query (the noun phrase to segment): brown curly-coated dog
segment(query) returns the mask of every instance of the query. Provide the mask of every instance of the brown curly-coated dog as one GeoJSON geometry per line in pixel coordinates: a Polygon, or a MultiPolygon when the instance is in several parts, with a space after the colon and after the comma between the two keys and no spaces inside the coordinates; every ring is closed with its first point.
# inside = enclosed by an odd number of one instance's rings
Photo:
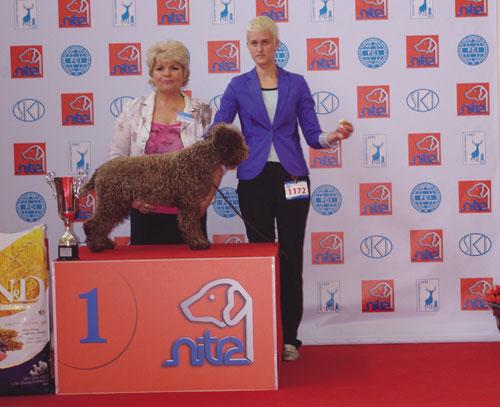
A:
{"type": "Polygon", "coordinates": [[[115,158],[98,167],[89,181],[82,189],[81,194],[96,190],[96,209],[93,217],[85,222],[83,226],[87,239],[87,245],[92,252],[97,252],[115,247],[107,235],[127,216],[134,200],[147,202],[151,204],[166,206],[174,206],[178,208],[178,225],[184,239],[191,249],[208,249],[209,243],[201,229],[199,220],[202,214],[200,211],[213,194],[213,177],[215,172],[220,170],[220,166],[234,167],[247,158],[248,150],[241,133],[235,127],[224,124],[219,124],[211,128],[205,139],[177,152],[133,157],[121,157],[115,158]]]}

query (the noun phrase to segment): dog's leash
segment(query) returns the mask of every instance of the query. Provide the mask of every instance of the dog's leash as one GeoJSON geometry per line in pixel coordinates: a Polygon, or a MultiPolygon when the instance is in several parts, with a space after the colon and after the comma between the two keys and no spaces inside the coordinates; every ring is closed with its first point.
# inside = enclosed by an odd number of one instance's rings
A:
{"type": "MultiPolygon", "coordinates": [[[[242,220],[245,225],[262,238],[265,242],[276,243],[270,239],[261,232],[250,222],[244,219],[241,213],[230,201],[224,194],[217,186],[218,185],[213,184],[216,190],[216,192],[220,194],[220,195],[223,199],[240,219],[242,220]]],[[[288,256],[285,251],[283,251],[280,247],[279,250],[280,254],[286,257],[288,257],[288,256]]]]}

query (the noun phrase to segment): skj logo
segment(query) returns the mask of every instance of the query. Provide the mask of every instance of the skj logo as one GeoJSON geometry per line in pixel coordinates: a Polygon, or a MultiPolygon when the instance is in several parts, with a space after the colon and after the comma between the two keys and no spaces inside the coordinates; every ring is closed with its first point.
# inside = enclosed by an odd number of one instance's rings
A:
{"type": "Polygon", "coordinates": [[[46,147],[45,143],[14,143],[14,175],[42,175],[46,173],[46,147]]]}
{"type": "Polygon", "coordinates": [[[189,16],[189,0],[157,0],[157,25],[187,25],[190,23],[189,16]]]}
{"type": "Polygon", "coordinates": [[[256,16],[265,15],[277,22],[288,22],[288,0],[256,0],[256,16]]]}
{"type": "Polygon", "coordinates": [[[481,17],[488,16],[488,0],[455,0],[455,17],[481,17]]]}
{"type": "Polygon", "coordinates": [[[383,312],[394,312],[395,308],[394,303],[395,302],[394,295],[394,280],[362,280],[362,312],[366,313],[383,312]]]}
{"type": "Polygon", "coordinates": [[[441,165],[441,137],[440,133],[410,133],[408,136],[408,165],[413,166],[426,166],[441,165]]]}
{"type": "Polygon", "coordinates": [[[59,28],[78,28],[91,27],[91,0],[58,0],[59,22],[59,28]]]}
{"type": "Polygon", "coordinates": [[[318,301],[319,305],[318,310],[321,313],[339,313],[341,308],[340,295],[340,281],[319,281],[318,284],[318,301]]]}
{"type": "Polygon", "coordinates": [[[359,183],[360,205],[360,215],[392,215],[392,183],[359,183]]]}
{"type": "Polygon", "coordinates": [[[240,72],[240,43],[237,39],[233,41],[208,41],[208,69],[209,73],[236,73],[240,72]]]}
{"type": "Polygon", "coordinates": [[[235,10],[234,1],[230,0],[212,0],[212,24],[234,24],[235,18],[235,10]]]}
{"type": "Polygon", "coordinates": [[[141,43],[115,43],[113,44],[109,44],[109,70],[110,76],[119,76],[140,75],[142,74],[141,63],[141,43]]]}
{"type": "Polygon", "coordinates": [[[41,45],[29,45],[27,46],[10,46],[11,66],[11,78],[17,79],[18,78],[43,78],[43,50],[41,45]]]}
{"type": "Polygon", "coordinates": [[[371,235],[363,239],[360,245],[360,250],[362,254],[369,258],[374,259],[378,259],[383,258],[389,255],[392,251],[393,245],[390,239],[384,236],[378,235],[371,235]]]}
{"type": "Polygon", "coordinates": [[[459,247],[462,252],[467,255],[474,257],[478,256],[482,256],[488,253],[492,247],[492,243],[491,239],[487,236],[481,233],[469,233],[461,238],[459,243],[459,247]]]}
{"type": "Polygon", "coordinates": [[[388,0],[356,0],[356,20],[388,20],[388,0]]]}
{"type": "Polygon", "coordinates": [[[94,125],[94,119],[93,93],[75,93],[73,94],[61,94],[62,126],[94,125]]]}
{"type": "Polygon", "coordinates": [[[21,29],[36,29],[38,21],[37,14],[38,7],[37,4],[37,0],[16,0],[16,28],[21,29]]]}
{"type": "Polygon", "coordinates": [[[461,83],[457,85],[457,115],[460,116],[489,115],[490,113],[489,109],[490,105],[489,100],[489,83],[461,83]]]}
{"type": "Polygon", "coordinates": [[[467,311],[488,310],[489,308],[486,298],[486,293],[493,285],[493,278],[461,278],[461,311],[467,311]]]}
{"type": "Polygon", "coordinates": [[[213,366],[230,365],[251,365],[254,359],[253,320],[253,309],[252,298],[242,285],[237,280],[224,278],[211,281],[206,284],[197,292],[180,303],[181,312],[189,322],[215,325],[217,333],[213,335],[208,327],[202,335],[194,339],[187,337],[178,338],[171,346],[171,358],[163,362],[163,367],[177,367],[180,362],[180,347],[185,346],[188,352],[191,366],[203,366],[207,363],[213,366]],[[233,332],[231,327],[241,327],[238,332],[240,337],[233,335],[228,335],[221,337],[215,336],[219,333],[223,334],[225,330],[233,332]]]}
{"type": "Polygon", "coordinates": [[[439,279],[423,279],[421,280],[417,280],[417,312],[435,312],[439,311],[439,279]]]}
{"type": "Polygon", "coordinates": [[[332,70],[339,70],[340,66],[339,43],[339,38],[307,38],[307,69],[311,71],[332,70]]]}
{"type": "Polygon", "coordinates": [[[364,141],[363,145],[364,149],[364,167],[368,168],[379,167],[386,167],[387,163],[386,150],[386,137],[383,133],[378,135],[364,135],[364,141]]]}
{"type": "Polygon", "coordinates": [[[438,229],[431,230],[411,230],[410,233],[411,258],[411,262],[419,263],[424,262],[442,262],[444,257],[443,252],[443,231],[438,229]]]}
{"type": "Polygon", "coordinates": [[[484,165],[486,162],[486,158],[485,133],[478,131],[471,131],[462,133],[463,139],[463,163],[466,165],[484,165]]]}
{"type": "Polygon", "coordinates": [[[390,92],[389,85],[381,85],[379,86],[357,86],[357,96],[358,118],[390,118],[390,92]]]}
{"type": "Polygon", "coordinates": [[[311,237],[312,264],[318,265],[331,264],[344,264],[344,237],[343,232],[312,232],[311,237]]]}
{"type": "Polygon", "coordinates": [[[475,180],[473,181],[459,181],[459,213],[489,213],[492,211],[491,200],[491,180],[475,180]]]}
{"type": "Polygon", "coordinates": [[[327,149],[317,149],[309,148],[309,168],[342,168],[342,148],[340,142],[335,142],[333,146],[327,149]]]}
{"type": "Polygon", "coordinates": [[[34,99],[22,99],[15,103],[12,110],[13,115],[19,120],[23,122],[31,122],[39,120],[44,116],[45,111],[45,107],[42,102],[34,99]]]}
{"type": "Polygon", "coordinates": [[[439,67],[439,35],[429,35],[427,36],[406,36],[407,68],[424,68],[439,67]]]}

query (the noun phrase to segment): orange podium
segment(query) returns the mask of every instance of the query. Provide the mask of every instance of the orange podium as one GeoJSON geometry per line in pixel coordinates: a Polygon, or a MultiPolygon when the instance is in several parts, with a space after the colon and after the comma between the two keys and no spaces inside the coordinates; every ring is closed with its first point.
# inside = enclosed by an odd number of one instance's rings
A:
{"type": "Polygon", "coordinates": [[[278,387],[278,360],[281,352],[277,287],[278,249],[275,244],[215,244],[207,251],[191,251],[184,245],[162,246],[120,246],[113,250],[93,254],[85,247],[80,248],[80,261],[54,261],[52,277],[54,305],[56,393],[61,394],[154,392],[173,391],[272,390],[278,387]]]}

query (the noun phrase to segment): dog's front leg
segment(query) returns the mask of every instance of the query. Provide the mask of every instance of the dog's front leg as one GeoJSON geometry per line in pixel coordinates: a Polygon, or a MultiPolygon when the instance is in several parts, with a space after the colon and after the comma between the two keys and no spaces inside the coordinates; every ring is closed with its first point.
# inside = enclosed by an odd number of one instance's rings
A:
{"type": "Polygon", "coordinates": [[[201,228],[200,221],[199,206],[194,206],[188,208],[180,209],[177,216],[179,229],[185,241],[192,250],[204,250],[209,248],[210,244],[204,235],[201,228]]]}

